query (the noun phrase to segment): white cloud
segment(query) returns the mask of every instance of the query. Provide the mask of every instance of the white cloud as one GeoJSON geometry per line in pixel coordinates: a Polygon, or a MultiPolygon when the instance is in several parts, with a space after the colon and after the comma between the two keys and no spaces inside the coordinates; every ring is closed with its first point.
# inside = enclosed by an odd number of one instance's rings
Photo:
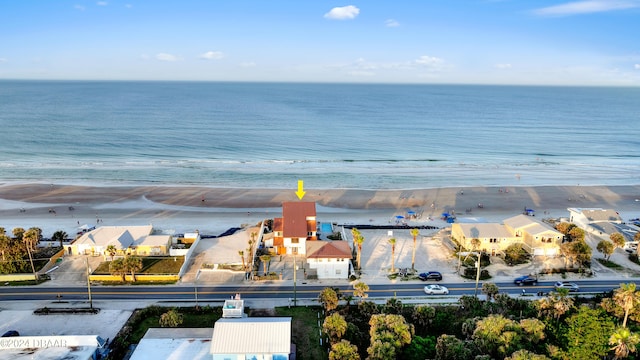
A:
{"type": "Polygon", "coordinates": [[[247,68],[251,67],[255,67],[258,65],[254,62],[242,62],[238,65],[240,65],[240,67],[244,67],[247,68]]]}
{"type": "MultiPolygon", "coordinates": [[[[8,59],[4,58],[0,58],[0,63],[4,63],[8,62],[8,59]]],[[[636,66],[638,66],[637,64],[636,66]]]]}
{"type": "Polygon", "coordinates": [[[507,63],[503,63],[499,64],[495,64],[494,67],[498,69],[511,69],[512,67],[512,65],[507,63]]]}
{"type": "Polygon", "coordinates": [[[640,64],[635,64],[634,67],[634,69],[639,70],[640,70],[640,64]]]}
{"type": "Polygon", "coordinates": [[[107,6],[108,4],[108,2],[106,1],[99,1],[95,3],[99,6],[107,6]]]}
{"type": "Polygon", "coordinates": [[[74,9],[81,11],[84,11],[86,8],[84,6],[80,5],[74,5],[74,9]]]}
{"type": "Polygon", "coordinates": [[[198,58],[205,60],[218,60],[223,58],[224,56],[225,55],[221,52],[217,51],[209,51],[199,56],[201,57],[198,58]]]}
{"type": "Polygon", "coordinates": [[[415,64],[431,68],[437,68],[442,66],[444,62],[444,60],[440,58],[428,56],[424,55],[415,60],[415,64]]]}
{"type": "Polygon", "coordinates": [[[360,9],[352,5],[347,5],[349,6],[337,7],[332,8],[329,12],[324,15],[325,18],[335,20],[340,20],[353,19],[360,13],[360,9]]]}
{"type": "Polygon", "coordinates": [[[385,21],[385,26],[388,27],[396,27],[400,26],[399,22],[398,22],[394,19],[389,19],[385,21]]]}
{"type": "Polygon", "coordinates": [[[170,62],[174,62],[180,60],[180,56],[179,58],[178,56],[166,53],[158,53],[155,57],[156,60],[170,62]]]}
{"type": "Polygon", "coordinates": [[[134,6],[131,4],[125,4],[125,8],[131,8],[134,6]]]}
{"type": "Polygon", "coordinates": [[[535,14],[545,16],[566,16],[580,14],[585,14],[621,10],[640,7],[640,1],[636,0],[586,0],[580,1],[570,2],[558,5],[537,9],[533,11],[535,14]]]}

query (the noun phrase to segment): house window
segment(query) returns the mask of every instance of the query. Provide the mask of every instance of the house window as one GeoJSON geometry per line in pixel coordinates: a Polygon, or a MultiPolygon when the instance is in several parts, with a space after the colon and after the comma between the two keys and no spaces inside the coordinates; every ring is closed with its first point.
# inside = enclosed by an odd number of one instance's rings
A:
{"type": "Polygon", "coordinates": [[[489,239],[489,242],[492,243],[497,243],[498,241],[498,239],[494,238],[489,239]]]}
{"type": "Polygon", "coordinates": [[[336,275],[340,275],[341,273],[341,269],[336,269],[335,272],[336,275]]]}
{"type": "Polygon", "coordinates": [[[310,231],[311,232],[308,232],[307,236],[310,237],[312,237],[314,233],[310,231]]]}
{"type": "Polygon", "coordinates": [[[291,241],[292,244],[298,244],[299,242],[299,238],[292,238],[291,241]]]}

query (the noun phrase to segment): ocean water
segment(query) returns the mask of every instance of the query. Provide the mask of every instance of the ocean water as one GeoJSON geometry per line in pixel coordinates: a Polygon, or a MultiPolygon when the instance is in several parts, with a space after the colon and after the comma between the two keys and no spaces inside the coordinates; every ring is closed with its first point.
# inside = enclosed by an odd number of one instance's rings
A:
{"type": "Polygon", "coordinates": [[[35,182],[70,184],[122,185],[141,184],[263,188],[295,188],[298,180],[305,180],[305,188],[407,189],[452,186],[560,185],[615,185],[640,184],[640,88],[423,85],[164,82],[0,81],[0,183],[35,182]]]}

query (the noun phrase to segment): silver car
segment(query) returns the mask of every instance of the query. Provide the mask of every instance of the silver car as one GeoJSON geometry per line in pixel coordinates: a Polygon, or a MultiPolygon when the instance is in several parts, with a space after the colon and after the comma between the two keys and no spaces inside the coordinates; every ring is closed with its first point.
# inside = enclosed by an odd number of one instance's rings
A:
{"type": "Polygon", "coordinates": [[[440,285],[436,285],[434,284],[432,285],[428,285],[424,287],[424,292],[427,294],[439,294],[444,295],[449,294],[449,290],[445,287],[440,285]]]}
{"type": "Polygon", "coordinates": [[[556,290],[563,288],[568,290],[570,292],[575,292],[579,291],[579,287],[576,283],[563,281],[557,281],[554,286],[556,290]]]}

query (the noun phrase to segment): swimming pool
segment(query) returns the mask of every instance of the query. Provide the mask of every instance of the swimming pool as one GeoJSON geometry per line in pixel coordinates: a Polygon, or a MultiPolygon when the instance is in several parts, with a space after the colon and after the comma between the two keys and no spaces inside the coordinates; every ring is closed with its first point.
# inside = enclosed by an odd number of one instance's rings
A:
{"type": "Polygon", "coordinates": [[[321,233],[323,233],[328,234],[333,233],[333,227],[331,223],[321,223],[320,227],[321,233]]]}

